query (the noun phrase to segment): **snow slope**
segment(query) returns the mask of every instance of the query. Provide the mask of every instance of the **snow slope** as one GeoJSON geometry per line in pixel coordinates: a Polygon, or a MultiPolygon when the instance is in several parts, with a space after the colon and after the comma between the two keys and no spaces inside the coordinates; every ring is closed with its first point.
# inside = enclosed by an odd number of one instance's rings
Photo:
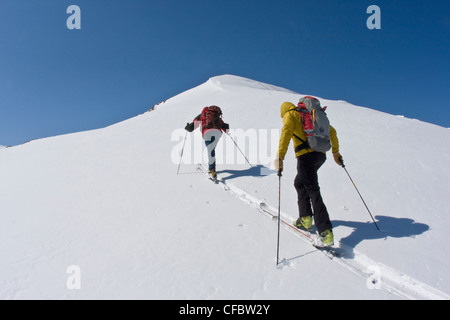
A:
{"type": "MultiPolygon", "coordinates": [[[[106,128],[43,139],[1,150],[0,159],[0,298],[5,299],[444,299],[450,298],[449,253],[445,248],[448,239],[449,213],[450,168],[445,162],[450,158],[449,129],[352,105],[343,101],[321,100],[339,136],[342,154],[348,169],[382,231],[377,231],[345,171],[329,159],[319,172],[322,193],[333,222],[336,242],[346,254],[343,258],[331,260],[288,230],[281,229],[280,253],[285,262],[276,268],[277,224],[257,209],[260,201],[276,207],[278,200],[278,178],[271,167],[282,122],[278,110],[283,101],[296,102],[302,95],[285,89],[236,76],[225,75],[212,78],[205,83],[159,104],[154,110],[106,128]],[[223,136],[217,148],[219,173],[231,190],[225,191],[195,169],[202,156],[202,140],[198,132],[185,136],[184,125],[198,115],[203,107],[214,104],[222,107],[225,121],[231,124],[231,133],[254,167],[249,167],[228,136],[223,136]],[[177,174],[180,151],[184,144],[183,161],[177,174]]],[[[285,164],[285,171],[281,181],[283,217],[296,219],[295,160],[291,144],[285,164]]]]}

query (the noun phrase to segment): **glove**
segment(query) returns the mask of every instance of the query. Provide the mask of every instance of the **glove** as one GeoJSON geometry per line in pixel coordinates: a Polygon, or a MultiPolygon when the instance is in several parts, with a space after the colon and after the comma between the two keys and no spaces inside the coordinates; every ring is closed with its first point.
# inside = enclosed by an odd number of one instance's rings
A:
{"type": "Polygon", "coordinates": [[[194,123],[187,123],[186,128],[185,126],[185,130],[189,132],[193,132],[194,130],[194,123]]]}
{"type": "Polygon", "coordinates": [[[283,160],[280,158],[276,158],[274,162],[274,166],[276,171],[278,172],[282,172],[283,170],[283,160]]]}
{"type": "Polygon", "coordinates": [[[335,152],[337,153],[333,153],[333,156],[336,163],[341,166],[344,167],[344,163],[343,158],[339,152],[335,152]]]}
{"type": "Polygon", "coordinates": [[[225,123],[224,123],[222,127],[223,131],[224,130],[227,134],[229,130],[229,124],[225,123]]]}

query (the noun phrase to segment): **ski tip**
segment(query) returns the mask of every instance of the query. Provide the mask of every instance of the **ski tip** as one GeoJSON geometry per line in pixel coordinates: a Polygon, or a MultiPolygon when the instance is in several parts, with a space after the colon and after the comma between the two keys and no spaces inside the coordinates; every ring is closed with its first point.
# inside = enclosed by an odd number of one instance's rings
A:
{"type": "Polygon", "coordinates": [[[313,244],[313,245],[317,250],[325,252],[330,255],[329,257],[330,259],[335,258],[341,258],[342,256],[342,254],[337,250],[339,249],[332,246],[320,246],[316,244],[313,244]]]}
{"type": "Polygon", "coordinates": [[[274,211],[275,209],[271,207],[267,204],[264,202],[260,202],[259,205],[260,208],[266,211],[274,211]]]}

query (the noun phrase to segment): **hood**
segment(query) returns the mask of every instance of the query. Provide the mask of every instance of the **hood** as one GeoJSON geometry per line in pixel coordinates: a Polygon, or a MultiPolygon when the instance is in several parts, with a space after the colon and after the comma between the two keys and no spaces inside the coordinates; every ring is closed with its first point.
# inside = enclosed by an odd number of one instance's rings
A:
{"type": "Polygon", "coordinates": [[[283,118],[286,113],[287,112],[292,110],[296,110],[298,108],[295,105],[289,102],[284,102],[281,106],[281,118],[283,118]]]}

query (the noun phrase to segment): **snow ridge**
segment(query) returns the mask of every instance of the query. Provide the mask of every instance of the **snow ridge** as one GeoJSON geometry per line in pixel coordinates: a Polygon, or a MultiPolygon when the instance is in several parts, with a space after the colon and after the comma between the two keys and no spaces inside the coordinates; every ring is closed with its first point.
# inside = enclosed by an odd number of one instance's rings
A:
{"type": "Polygon", "coordinates": [[[223,90],[249,89],[269,91],[285,92],[286,93],[297,94],[290,90],[280,87],[260,82],[242,77],[230,75],[222,75],[210,78],[208,82],[214,86],[223,90]]]}

